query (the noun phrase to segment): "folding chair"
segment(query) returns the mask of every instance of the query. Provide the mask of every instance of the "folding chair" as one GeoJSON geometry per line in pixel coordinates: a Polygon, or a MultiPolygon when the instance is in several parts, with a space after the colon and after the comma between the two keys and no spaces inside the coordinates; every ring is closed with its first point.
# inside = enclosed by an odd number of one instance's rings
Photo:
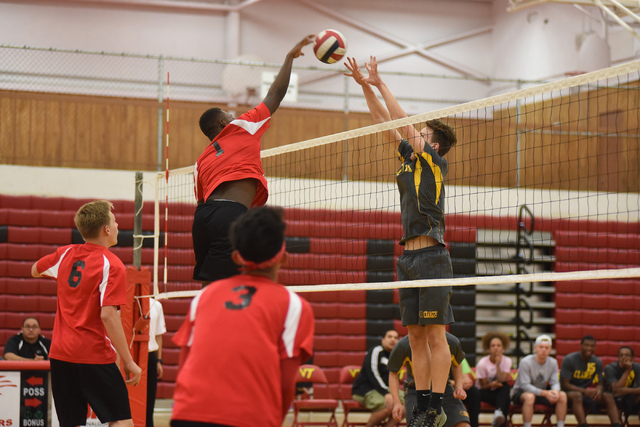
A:
{"type": "Polygon", "coordinates": [[[349,414],[353,412],[364,413],[362,412],[369,413],[371,412],[359,402],[352,399],[352,385],[356,377],[362,368],[357,365],[347,365],[341,369],[339,379],[339,397],[342,403],[344,414],[344,421],[341,427],[349,427],[366,425],[366,422],[355,422],[349,420],[349,414]]]}
{"type": "MultiPolygon", "coordinates": [[[[343,427],[365,426],[368,421],[353,421],[349,420],[349,413],[371,413],[371,411],[365,407],[359,402],[352,399],[352,385],[356,377],[362,368],[357,365],[347,365],[341,369],[339,379],[339,397],[342,403],[344,415],[343,427]]],[[[382,422],[378,426],[382,426],[386,423],[382,422]]],[[[404,376],[399,378],[402,382],[404,376]]],[[[406,373],[405,369],[402,373],[406,373]]],[[[402,423],[398,425],[406,425],[402,423]]]]}
{"type": "MultiPolygon", "coordinates": [[[[337,399],[313,399],[312,395],[306,399],[303,394],[298,400],[294,400],[293,405],[294,417],[292,427],[316,425],[315,426],[321,425],[325,426],[338,427],[337,421],[335,416],[335,412],[339,404],[337,399]],[[328,412],[330,416],[329,420],[323,422],[311,421],[311,412],[328,412]],[[310,421],[301,421],[297,418],[302,411],[310,414],[310,421]]],[[[298,370],[295,382],[310,382],[314,384],[318,383],[328,385],[327,379],[321,368],[315,365],[301,365],[298,370]]]]}

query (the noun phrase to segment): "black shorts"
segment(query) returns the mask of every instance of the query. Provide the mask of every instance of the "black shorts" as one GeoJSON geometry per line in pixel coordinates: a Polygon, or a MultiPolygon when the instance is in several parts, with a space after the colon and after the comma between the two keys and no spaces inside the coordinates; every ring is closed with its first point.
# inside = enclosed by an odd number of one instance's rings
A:
{"type": "Polygon", "coordinates": [[[595,414],[599,413],[601,409],[606,408],[606,403],[603,398],[598,401],[595,400],[590,397],[583,394],[582,397],[582,404],[584,408],[589,412],[587,413],[595,414]]]}
{"type": "Polygon", "coordinates": [[[636,403],[636,397],[639,395],[633,394],[629,394],[622,396],[615,396],[614,399],[619,410],[624,411],[628,414],[626,415],[639,414],[640,412],[640,402],[636,403]]]}
{"type": "Polygon", "coordinates": [[[214,199],[199,205],[195,211],[192,229],[192,235],[196,264],[194,270],[193,279],[196,280],[209,282],[230,277],[239,273],[238,267],[231,259],[232,248],[229,238],[230,224],[249,209],[243,204],[227,200],[218,200],[214,199]]]}
{"type": "MultiPolygon", "coordinates": [[[[399,297],[401,316],[403,326],[414,325],[446,325],[454,322],[453,312],[450,303],[452,289],[451,285],[441,287],[415,288],[399,288],[399,297]]],[[[397,277],[399,281],[426,279],[446,279],[453,278],[452,264],[448,250],[442,244],[413,251],[406,250],[397,260],[397,277]]]]}
{"type": "MultiPolygon", "coordinates": [[[[552,407],[555,407],[555,404],[552,404],[546,397],[540,396],[536,396],[535,399],[534,404],[540,404],[552,407]]],[[[516,391],[511,400],[512,400],[513,403],[518,405],[522,405],[521,397],[524,392],[525,394],[525,390],[519,389],[521,390],[516,391]]]]}
{"type": "Polygon", "coordinates": [[[123,377],[115,363],[109,364],[80,364],[51,359],[51,382],[54,401],[59,421],[61,427],[73,427],[86,424],[88,407],[89,404],[102,423],[107,423],[122,420],[127,420],[132,418],[129,401],[128,392],[123,377]]]}
{"type": "MultiPolygon", "coordinates": [[[[450,383],[447,383],[442,404],[442,408],[447,416],[447,419],[443,427],[455,427],[458,423],[463,422],[470,423],[469,415],[462,401],[453,397],[453,392],[454,390],[450,383]]],[[[410,417],[414,408],[417,403],[417,396],[415,388],[409,388],[405,395],[405,410],[408,417],[410,417]]]]}

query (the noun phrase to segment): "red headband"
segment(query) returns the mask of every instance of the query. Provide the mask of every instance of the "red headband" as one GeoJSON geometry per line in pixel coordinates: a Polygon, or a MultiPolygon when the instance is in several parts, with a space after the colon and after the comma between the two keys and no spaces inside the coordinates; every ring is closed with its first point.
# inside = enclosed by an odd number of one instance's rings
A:
{"type": "Polygon", "coordinates": [[[282,246],[278,253],[271,258],[267,260],[260,263],[256,263],[252,261],[245,260],[238,251],[238,258],[242,265],[240,271],[262,270],[273,266],[279,262],[284,254],[286,249],[286,243],[284,240],[282,246]]]}

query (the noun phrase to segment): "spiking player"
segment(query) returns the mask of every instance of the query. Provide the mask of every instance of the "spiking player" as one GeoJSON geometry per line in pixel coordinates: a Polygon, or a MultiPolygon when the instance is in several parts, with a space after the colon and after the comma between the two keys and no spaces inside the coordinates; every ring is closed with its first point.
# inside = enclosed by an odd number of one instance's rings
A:
{"type": "Polygon", "coordinates": [[[287,260],[284,237],[285,225],[281,208],[262,207],[248,211],[232,224],[230,232],[234,261],[243,266],[244,274],[217,281],[204,288],[192,301],[187,318],[172,340],[182,348],[174,398],[171,427],[223,426],[250,427],[256,426],[280,427],[294,397],[296,369],[311,356],[313,350],[314,320],[310,305],[296,294],[277,283],[278,270],[287,260]]]}
{"type": "Polygon", "coordinates": [[[199,123],[201,129],[211,142],[197,160],[194,171],[195,193],[198,204],[194,217],[192,229],[192,236],[196,262],[193,278],[206,283],[235,275],[238,271],[238,267],[231,259],[231,246],[228,239],[229,227],[232,222],[251,207],[259,207],[266,203],[268,196],[267,184],[260,159],[260,138],[269,127],[270,118],[277,110],[288,89],[293,60],[304,54],[301,49],[314,41],[315,35],[309,35],[296,44],[288,54],[281,68],[262,103],[236,119],[229,113],[217,108],[212,108],[204,112],[200,118],[199,123]]]}
{"type": "MultiPolygon", "coordinates": [[[[390,142],[400,141],[398,151],[402,164],[396,175],[401,204],[401,213],[404,235],[399,244],[406,246],[404,252],[397,262],[397,280],[436,279],[453,277],[451,260],[444,241],[444,180],[448,170],[448,163],[443,157],[457,141],[453,129],[438,120],[430,120],[419,133],[410,125],[399,128],[403,138],[394,130],[385,133],[385,138],[390,142]]],[[[417,394],[417,402],[408,426],[442,427],[446,421],[446,415],[441,408],[450,365],[451,356],[445,334],[445,325],[454,321],[450,304],[451,286],[443,287],[399,289],[402,324],[407,326],[413,358],[413,368],[417,394]]],[[[362,88],[370,111],[377,124],[407,116],[378,74],[376,59],[372,56],[367,68],[369,76],[365,77],[352,57],[345,65],[351,73],[344,74],[352,77],[362,88]],[[386,104],[386,108],[376,97],[371,85],[378,88],[386,104]]]]}

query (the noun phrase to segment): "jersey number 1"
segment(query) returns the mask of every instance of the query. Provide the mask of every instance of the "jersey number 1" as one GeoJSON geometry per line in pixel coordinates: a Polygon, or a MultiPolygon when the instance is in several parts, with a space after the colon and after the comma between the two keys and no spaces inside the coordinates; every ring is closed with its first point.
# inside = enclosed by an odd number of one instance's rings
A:
{"type": "Polygon", "coordinates": [[[82,276],[82,271],[85,267],[85,261],[79,260],[73,264],[71,272],[68,279],[68,283],[72,288],[76,288],[80,283],[82,276]]]}
{"type": "Polygon", "coordinates": [[[224,150],[222,149],[217,141],[213,142],[213,147],[215,148],[216,152],[216,158],[224,153],[224,150]]]}

